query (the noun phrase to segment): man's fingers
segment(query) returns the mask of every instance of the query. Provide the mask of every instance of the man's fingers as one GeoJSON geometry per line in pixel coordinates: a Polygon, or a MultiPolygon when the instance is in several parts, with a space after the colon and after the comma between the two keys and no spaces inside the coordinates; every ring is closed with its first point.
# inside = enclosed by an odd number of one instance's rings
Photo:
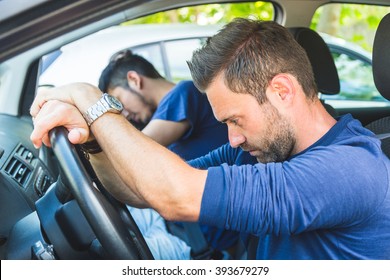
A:
{"type": "Polygon", "coordinates": [[[45,112],[49,110],[42,109],[36,116],[34,119],[34,129],[30,137],[31,140],[35,147],[38,148],[42,145],[42,143],[49,147],[50,147],[50,143],[48,134],[51,129],[57,126],[58,122],[57,121],[57,117],[52,113],[47,113],[45,112]]]}
{"type": "Polygon", "coordinates": [[[84,119],[76,107],[72,106],[72,105],[55,100],[51,100],[44,103],[34,119],[34,129],[30,137],[31,140],[36,148],[39,148],[43,144],[50,147],[49,131],[55,127],[64,126],[69,132],[68,137],[71,143],[78,144],[87,141],[89,134],[89,129],[84,119]]]}
{"type": "Polygon", "coordinates": [[[34,118],[35,118],[46,101],[45,96],[45,89],[44,91],[43,89],[39,91],[32,104],[30,108],[30,115],[34,118]]]}
{"type": "Polygon", "coordinates": [[[74,144],[78,144],[83,143],[87,141],[89,136],[89,132],[86,130],[82,128],[74,128],[69,130],[68,138],[71,143],[74,144]]]}
{"type": "Polygon", "coordinates": [[[37,94],[30,108],[30,113],[32,117],[36,117],[39,112],[45,103],[50,100],[58,100],[64,102],[66,102],[73,105],[71,95],[72,90],[75,85],[71,84],[69,85],[58,87],[46,87],[38,88],[37,94]]]}
{"type": "Polygon", "coordinates": [[[49,134],[47,134],[43,137],[42,142],[43,144],[48,147],[51,147],[51,143],[50,141],[49,134]]]}

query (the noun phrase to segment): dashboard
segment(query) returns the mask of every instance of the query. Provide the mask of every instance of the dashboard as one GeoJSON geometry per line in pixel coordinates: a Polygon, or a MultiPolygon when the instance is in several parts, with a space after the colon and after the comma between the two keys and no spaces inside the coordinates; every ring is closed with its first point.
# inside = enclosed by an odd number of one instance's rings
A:
{"type": "Polygon", "coordinates": [[[44,147],[38,150],[34,148],[29,138],[33,128],[31,119],[6,115],[0,115],[0,221],[0,259],[5,259],[6,248],[10,233],[13,227],[17,222],[35,211],[35,202],[44,195],[46,191],[54,182],[58,176],[57,165],[51,154],[51,150],[44,147]]]}
{"type": "MultiPolygon", "coordinates": [[[[62,147],[62,151],[69,148],[68,153],[60,153],[55,156],[53,149],[43,146],[39,149],[35,149],[30,140],[33,125],[30,117],[17,117],[0,113],[0,259],[17,260],[25,260],[40,259],[44,260],[61,259],[100,259],[113,258],[140,259],[138,245],[143,238],[130,214],[121,210],[121,206],[108,195],[104,196],[92,180],[83,180],[88,174],[84,174],[80,170],[84,169],[81,161],[71,161],[79,155],[77,149],[69,149],[72,147],[62,147]],[[86,203],[88,213],[92,212],[96,215],[88,220],[81,209],[71,190],[66,171],[60,173],[60,161],[64,166],[64,161],[69,164],[70,172],[74,176],[72,183],[77,182],[77,188],[84,190],[83,195],[77,193],[81,198],[90,203],[86,203]],[[101,239],[99,239],[90,225],[92,221],[101,239]],[[105,249],[101,244],[106,244],[106,249],[117,248],[112,252],[105,249]],[[127,229],[130,222],[133,236],[127,229]]],[[[58,130],[55,134],[56,148],[60,147],[60,143],[66,143],[66,136],[64,130],[58,130]]],[[[146,242],[141,244],[147,249],[146,242]]]]}

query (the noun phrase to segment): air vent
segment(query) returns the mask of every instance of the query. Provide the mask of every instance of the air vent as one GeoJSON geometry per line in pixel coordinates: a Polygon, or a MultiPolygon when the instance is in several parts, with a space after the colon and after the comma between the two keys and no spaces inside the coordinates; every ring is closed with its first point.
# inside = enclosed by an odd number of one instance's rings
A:
{"type": "Polygon", "coordinates": [[[23,159],[27,162],[31,163],[33,161],[34,157],[32,152],[26,148],[24,146],[20,145],[17,150],[16,153],[17,154],[23,159]]]}
{"type": "Polygon", "coordinates": [[[34,158],[33,154],[27,149],[23,146],[19,146],[14,154],[11,159],[6,166],[4,171],[20,184],[21,186],[25,187],[27,182],[30,177],[32,172],[32,168],[31,163],[34,158]]]}

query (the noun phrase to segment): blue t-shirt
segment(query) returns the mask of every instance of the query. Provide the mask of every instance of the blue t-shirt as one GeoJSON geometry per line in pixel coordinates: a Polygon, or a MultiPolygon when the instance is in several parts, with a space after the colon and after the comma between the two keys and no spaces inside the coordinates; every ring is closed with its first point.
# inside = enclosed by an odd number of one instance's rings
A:
{"type": "MultiPolygon", "coordinates": [[[[359,121],[355,120],[349,115],[345,115],[318,141],[300,153],[281,163],[273,163],[236,166],[226,164],[209,168],[201,206],[200,221],[202,223],[253,234],[259,237],[256,259],[390,259],[390,202],[389,179],[390,161],[382,152],[379,141],[372,132],[362,127],[359,121]]],[[[243,154],[227,146],[221,156],[231,164],[234,163],[236,157],[243,154]]],[[[207,164],[205,157],[202,162],[196,162],[199,167],[207,164]]],[[[222,162],[221,158],[214,154],[214,162],[222,162]]]]}
{"type": "Polygon", "coordinates": [[[201,93],[194,85],[192,81],[182,81],[177,84],[161,101],[158,106],[156,111],[151,119],[157,119],[178,122],[187,120],[191,126],[182,138],[167,147],[172,151],[182,157],[183,159],[188,160],[202,156],[206,154],[210,151],[228,142],[228,137],[227,126],[217,121],[214,116],[206,95],[201,93]]]}
{"type": "MultiPolygon", "coordinates": [[[[184,159],[187,160],[200,157],[228,142],[228,134],[226,125],[217,121],[214,116],[213,112],[206,95],[201,93],[194,85],[192,81],[182,81],[177,84],[160,102],[157,109],[152,118],[157,119],[178,122],[185,120],[189,121],[190,127],[183,137],[167,147],[184,159]]],[[[220,250],[224,250],[234,245],[237,241],[239,237],[239,233],[221,229],[211,226],[207,226],[201,225],[201,229],[204,234],[207,241],[211,247],[220,250]]]]}

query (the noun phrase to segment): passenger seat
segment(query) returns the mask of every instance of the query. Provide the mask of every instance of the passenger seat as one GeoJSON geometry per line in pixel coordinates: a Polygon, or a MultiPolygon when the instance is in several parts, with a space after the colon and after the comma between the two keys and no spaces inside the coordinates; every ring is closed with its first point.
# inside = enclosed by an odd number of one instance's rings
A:
{"type": "MultiPolygon", "coordinates": [[[[373,47],[373,54],[372,65],[374,81],[376,87],[382,96],[388,100],[390,100],[390,46],[390,14],[387,14],[381,21],[376,32],[373,47]]],[[[383,152],[390,158],[390,116],[388,116],[377,120],[367,125],[366,127],[375,133],[380,140],[381,138],[381,144],[383,152]]]]}
{"type": "MultiPolygon", "coordinates": [[[[316,83],[320,94],[330,94],[334,95],[339,93],[340,89],[340,83],[338,73],[333,58],[327,45],[321,36],[315,31],[305,27],[292,27],[288,29],[295,39],[305,50],[311,63],[313,70],[316,83]]],[[[325,108],[333,117],[337,117],[337,112],[332,106],[326,103],[320,98],[325,108]]]]}

